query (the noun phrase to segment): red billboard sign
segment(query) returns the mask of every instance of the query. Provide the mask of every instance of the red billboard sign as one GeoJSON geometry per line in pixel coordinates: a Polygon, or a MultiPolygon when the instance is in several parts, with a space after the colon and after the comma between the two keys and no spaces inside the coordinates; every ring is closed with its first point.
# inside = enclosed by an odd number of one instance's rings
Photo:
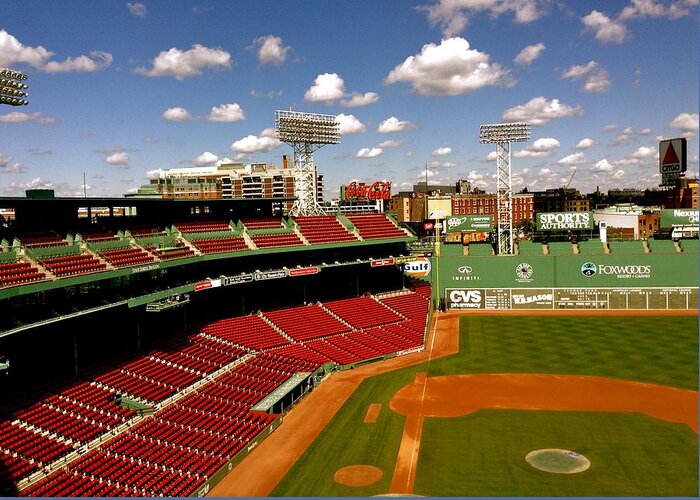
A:
{"type": "Polygon", "coordinates": [[[368,185],[363,182],[354,181],[345,186],[341,186],[341,198],[345,201],[370,200],[388,200],[390,197],[390,193],[391,183],[387,181],[378,181],[368,185]]]}
{"type": "Polygon", "coordinates": [[[316,274],[320,271],[318,267],[307,267],[305,268],[300,268],[290,269],[288,272],[288,276],[293,277],[309,275],[316,274]]]}
{"type": "Polygon", "coordinates": [[[372,260],[370,263],[372,268],[373,267],[377,267],[384,266],[393,265],[395,261],[394,260],[393,258],[388,258],[384,259],[372,260]]]}

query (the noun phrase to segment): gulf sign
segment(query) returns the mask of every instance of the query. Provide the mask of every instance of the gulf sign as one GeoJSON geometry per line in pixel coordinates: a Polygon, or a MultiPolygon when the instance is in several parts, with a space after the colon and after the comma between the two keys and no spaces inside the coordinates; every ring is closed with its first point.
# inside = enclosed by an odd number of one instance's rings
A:
{"type": "Polygon", "coordinates": [[[415,277],[425,277],[429,275],[431,270],[431,264],[429,259],[424,257],[418,257],[411,261],[407,262],[403,264],[403,269],[404,273],[408,274],[415,277]]]}

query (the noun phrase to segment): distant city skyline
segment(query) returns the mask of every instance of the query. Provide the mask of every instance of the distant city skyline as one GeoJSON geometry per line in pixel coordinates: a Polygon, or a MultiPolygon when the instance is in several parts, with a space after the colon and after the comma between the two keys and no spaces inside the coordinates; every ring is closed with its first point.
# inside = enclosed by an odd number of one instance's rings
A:
{"type": "Polygon", "coordinates": [[[532,140],[513,145],[513,191],[564,187],[576,170],[571,186],[584,193],[615,188],[658,188],[658,140],[688,137],[688,177],[698,176],[699,81],[698,0],[621,0],[564,2],[556,0],[434,0],[378,2],[363,0],[348,2],[245,0],[233,2],[190,1],[28,2],[4,4],[0,32],[0,65],[28,74],[29,106],[0,106],[0,196],[23,196],[26,189],[50,188],[60,196],[83,196],[83,173],[88,196],[118,196],[133,192],[161,169],[215,165],[223,161],[282,165],[282,155],[293,156],[291,147],[278,141],[274,133],[274,110],[288,109],[336,115],[341,125],[341,144],[322,147],[313,157],[324,178],[326,200],[337,196],[341,184],[390,180],[393,192],[409,190],[428,176],[429,184],[453,184],[461,178],[488,192],[495,191],[495,146],[478,144],[480,124],[527,120],[532,124],[532,140]]]}

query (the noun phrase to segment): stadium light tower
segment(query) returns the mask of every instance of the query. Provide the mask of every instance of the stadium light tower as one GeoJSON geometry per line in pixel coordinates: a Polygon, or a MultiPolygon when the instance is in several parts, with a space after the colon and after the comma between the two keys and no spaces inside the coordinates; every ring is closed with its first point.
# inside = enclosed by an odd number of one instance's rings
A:
{"type": "Polygon", "coordinates": [[[28,101],[25,99],[29,94],[24,90],[28,88],[28,84],[21,83],[27,79],[27,75],[17,71],[7,68],[0,68],[0,104],[6,104],[14,106],[20,106],[27,105],[28,101]]]}
{"type": "Polygon", "coordinates": [[[290,212],[291,216],[325,215],[325,212],[319,204],[317,198],[316,168],[313,159],[313,152],[326,144],[338,144],[340,140],[339,124],[334,115],[316,114],[282,110],[276,110],[275,115],[276,129],[279,140],[292,146],[294,151],[295,201],[290,212]]]}
{"type": "Polygon", "coordinates": [[[505,123],[503,124],[489,124],[481,125],[479,140],[481,144],[495,143],[497,156],[497,222],[498,244],[498,254],[513,254],[512,219],[512,195],[511,172],[511,142],[524,142],[530,139],[530,123],[505,123]]]}

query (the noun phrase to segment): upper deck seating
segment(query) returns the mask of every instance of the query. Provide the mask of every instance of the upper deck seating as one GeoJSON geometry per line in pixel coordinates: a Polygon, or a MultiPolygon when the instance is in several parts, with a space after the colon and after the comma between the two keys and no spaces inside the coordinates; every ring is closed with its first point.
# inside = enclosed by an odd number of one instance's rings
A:
{"type": "Polygon", "coordinates": [[[270,234],[252,235],[251,238],[255,245],[259,248],[272,248],[276,247],[299,246],[304,244],[296,233],[282,233],[280,234],[270,234]]]}
{"type": "Polygon", "coordinates": [[[213,232],[232,231],[229,223],[225,221],[201,221],[199,222],[177,222],[174,224],[178,231],[182,233],[192,233],[213,232]]]}
{"type": "Polygon", "coordinates": [[[119,268],[128,267],[154,262],[154,258],[145,251],[139,248],[130,247],[116,250],[106,250],[99,252],[99,255],[108,261],[112,265],[119,268]]]}
{"type": "Polygon", "coordinates": [[[201,253],[210,253],[233,252],[248,250],[250,249],[243,237],[232,237],[228,238],[204,239],[198,239],[191,242],[201,253]]]}
{"type": "Polygon", "coordinates": [[[375,239],[386,238],[407,237],[406,232],[396,226],[392,221],[388,219],[386,215],[378,213],[367,213],[365,214],[357,214],[347,215],[347,217],[353,224],[363,239],[375,239]]]}
{"type": "Polygon", "coordinates": [[[261,218],[259,219],[246,219],[242,220],[243,225],[249,230],[266,229],[278,229],[284,227],[280,218],[261,218]]]}
{"type": "Polygon", "coordinates": [[[106,270],[106,265],[93,255],[88,253],[61,257],[54,257],[41,260],[40,262],[45,268],[53,273],[57,277],[85,274],[93,272],[100,272],[106,270]]]}
{"type": "Polygon", "coordinates": [[[294,218],[301,232],[309,243],[314,244],[339,242],[358,241],[353,234],[348,232],[335,216],[302,216],[294,218]]]}

